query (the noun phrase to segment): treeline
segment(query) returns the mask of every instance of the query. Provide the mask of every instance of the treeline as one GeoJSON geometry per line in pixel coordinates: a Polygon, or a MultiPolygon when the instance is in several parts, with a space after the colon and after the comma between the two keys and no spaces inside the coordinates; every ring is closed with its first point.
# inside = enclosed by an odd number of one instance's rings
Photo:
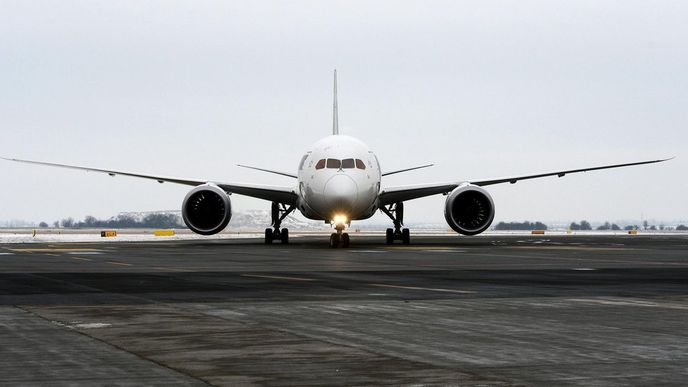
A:
{"type": "MultiPolygon", "coordinates": [[[[91,216],[86,216],[83,221],[75,221],[72,217],[53,222],[53,227],[72,228],[165,228],[175,228],[183,226],[180,215],[170,214],[154,214],[148,214],[140,218],[129,215],[122,214],[105,220],[101,220],[91,216]]],[[[39,227],[48,227],[48,223],[41,222],[39,227]]]]}
{"type": "MultiPolygon", "coordinates": [[[[644,221],[642,227],[638,225],[626,225],[623,228],[615,223],[610,223],[608,221],[593,229],[603,231],[619,231],[624,230],[628,231],[632,230],[669,231],[673,230],[682,231],[688,231],[688,226],[684,225],[679,225],[675,227],[667,227],[663,225],[651,225],[646,221],[644,221]]],[[[501,231],[547,230],[547,225],[541,222],[532,222],[526,221],[524,222],[499,222],[494,228],[494,230],[501,231]]],[[[593,230],[591,223],[585,220],[579,222],[581,223],[573,222],[569,225],[569,230],[576,231],[591,231],[593,230]]]]}
{"type": "Polygon", "coordinates": [[[572,222],[569,227],[570,230],[576,231],[583,230],[583,231],[588,230],[592,230],[592,226],[591,225],[588,221],[584,220],[583,219],[580,223],[572,222]]]}
{"type": "Polygon", "coordinates": [[[501,222],[496,225],[494,229],[500,231],[506,231],[529,230],[547,230],[547,225],[541,222],[533,222],[526,221],[522,222],[511,222],[507,223],[505,222],[501,222]]]}

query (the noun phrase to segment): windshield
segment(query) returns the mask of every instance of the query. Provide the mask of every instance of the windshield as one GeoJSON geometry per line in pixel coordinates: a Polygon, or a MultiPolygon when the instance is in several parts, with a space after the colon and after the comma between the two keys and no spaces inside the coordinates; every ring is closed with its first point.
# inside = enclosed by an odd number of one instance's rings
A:
{"type": "Polygon", "coordinates": [[[337,159],[327,159],[327,168],[330,169],[340,169],[341,165],[341,160],[337,159]]]}
{"type": "Polygon", "coordinates": [[[331,169],[356,169],[365,170],[366,166],[364,162],[360,159],[349,158],[341,160],[339,159],[329,158],[331,159],[321,159],[316,163],[315,168],[317,170],[326,168],[331,169]]]}

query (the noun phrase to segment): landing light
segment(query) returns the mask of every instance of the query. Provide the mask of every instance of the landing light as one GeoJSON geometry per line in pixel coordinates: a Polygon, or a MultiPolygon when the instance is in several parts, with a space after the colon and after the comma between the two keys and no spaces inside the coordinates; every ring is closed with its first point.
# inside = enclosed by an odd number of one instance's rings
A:
{"type": "Polygon", "coordinates": [[[347,216],[342,214],[338,214],[334,216],[333,221],[333,222],[335,225],[346,224],[348,220],[347,216]]]}

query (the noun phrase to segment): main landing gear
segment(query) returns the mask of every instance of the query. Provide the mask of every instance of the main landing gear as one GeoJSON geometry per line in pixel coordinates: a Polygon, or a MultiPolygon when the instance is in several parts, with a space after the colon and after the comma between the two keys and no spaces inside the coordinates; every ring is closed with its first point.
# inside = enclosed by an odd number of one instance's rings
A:
{"type": "Polygon", "coordinates": [[[284,204],[273,202],[272,207],[271,215],[273,228],[265,228],[265,244],[271,244],[275,240],[279,240],[283,244],[288,244],[289,240],[289,232],[287,228],[280,228],[282,222],[290,213],[294,211],[295,207],[294,205],[288,206],[288,207],[284,204]]]}
{"type": "Polygon", "coordinates": [[[343,232],[345,226],[343,225],[336,225],[335,228],[337,232],[331,234],[330,239],[330,247],[335,248],[340,246],[348,249],[350,242],[350,238],[348,233],[343,232]]]}
{"type": "Polygon", "coordinates": [[[386,229],[386,244],[390,245],[394,243],[395,240],[401,240],[403,244],[410,244],[410,232],[408,228],[402,228],[403,222],[403,202],[400,202],[381,207],[380,210],[393,220],[394,225],[394,229],[390,228],[386,229]]]}

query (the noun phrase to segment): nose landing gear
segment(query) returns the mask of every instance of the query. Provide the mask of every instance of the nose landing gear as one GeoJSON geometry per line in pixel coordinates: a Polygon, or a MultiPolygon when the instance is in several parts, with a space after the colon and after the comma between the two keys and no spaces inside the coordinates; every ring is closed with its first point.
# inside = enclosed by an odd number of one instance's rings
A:
{"type": "Polygon", "coordinates": [[[288,207],[284,204],[273,202],[271,214],[273,228],[265,228],[265,244],[271,244],[275,240],[279,240],[283,244],[289,244],[289,232],[287,228],[280,228],[282,222],[295,208],[294,204],[288,207]]]}
{"type": "Polygon", "coordinates": [[[350,238],[348,233],[343,232],[344,228],[344,225],[336,225],[335,228],[337,231],[336,233],[332,233],[330,237],[330,247],[335,248],[340,246],[348,249],[350,242],[350,238]]]}
{"type": "Polygon", "coordinates": [[[410,231],[407,227],[402,229],[403,221],[403,202],[400,202],[381,207],[380,208],[381,211],[391,218],[394,224],[394,229],[390,228],[386,229],[386,244],[390,245],[394,243],[395,240],[401,240],[403,244],[410,244],[410,231]]]}

